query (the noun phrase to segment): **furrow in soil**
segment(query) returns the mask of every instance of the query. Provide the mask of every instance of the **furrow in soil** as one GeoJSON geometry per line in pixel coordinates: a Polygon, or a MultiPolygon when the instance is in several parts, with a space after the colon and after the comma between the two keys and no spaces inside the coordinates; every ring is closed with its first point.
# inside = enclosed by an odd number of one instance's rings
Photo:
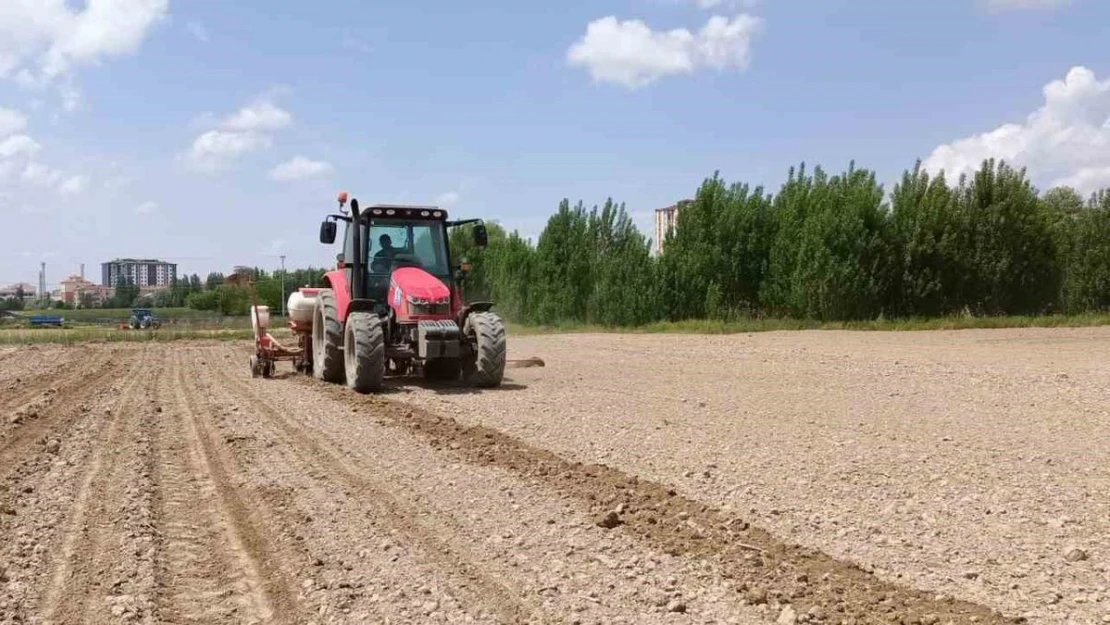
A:
{"type": "Polygon", "coordinates": [[[157,486],[157,521],[161,531],[158,553],[158,618],[159,622],[218,623],[233,621],[296,622],[299,610],[285,574],[253,517],[259,513],[237,488],[232,476],[233,464],[214,437],[211,427],[212,412],[196,396],[195,372],[179,351],[162,373],[157,396],[162,405],[162,418],[156,432],[155,482],[157,486]]]}
{"type": "Polygon", "coordinates": [[[495,616],[498,623],[534,622],[531,613],[535,609],[519,597],[505,578],[489,574],[476,564],[466,545],[448,542],[421,519],[426,516],[414,508],[412,503],[399,500],[389,487],[374,480],[364,467],[359,466],[333,441],[285,416],[281,407],[270,403],[268,399],[243,386],[242,381],[232,377],[224,377],[224,384],[233,389],[267,419],[288,442],[288,446],[316,475],[324,475],[342,485],[351,495],[369,504],[373,522],[384,524],[405,542],[413,546],[451,580],[457,590],[472,605],[481,606],[481,611],[495,616]]]}
{"type": "Polygon", "coordinates": [[[853,564],[838,560],[818,551],[782,541],[766,531],[708,505],[679,495],[670,486],[645,480],[605,465],[571,462],[547,450],[532,446],[492,428],[464,426],[452,418],[378,397],[354,395],[346,389],[300,375],[294,379],[304,386],[340,399],[392,425],[423,437],[468,463],[505,468],[517,474],[542,480],[549,488],[579,502],[601,522],[606,522],[672,555],[711,559],[719,564],[740,590],[756,603],[790,604],[799,613],[867,621],[876,617],[964,622],[993,623],[1018,622],[980,604],[948,599],[882,580],[853,564]]]}
{"type": "Polygon", "coordinates": [[[52,437],[69,426],[73,419],[90,411],[89,400],[110,383],[122,366],[116,360],[117,353],[100,351],[82,354],[88,359],[60,376],[45,373],[29,380],[15,391],[2,395],[0,410],[0,477],[6,476],[26,461],[36,442],[46,437],[52,437]]]}
{"type": "Polygon", "coordinates": [[[147,400],[150,382],[144,373],[152,369],[155,352],[142,351],[137,362],[131,362],[130,371],[95,443],[62,534],[54,551],[53,566],[39,610],[46,621],[58,623],[100,623],[124,616],[135,618],[150,614],[149,587],[143,587],[144,581],[149,582],[151,536],[148,505],[143,504],[146,493],[143,475],[150,453],[150,440],[139,435],[139,423],[146,411],[153,411],[147,400]]]}

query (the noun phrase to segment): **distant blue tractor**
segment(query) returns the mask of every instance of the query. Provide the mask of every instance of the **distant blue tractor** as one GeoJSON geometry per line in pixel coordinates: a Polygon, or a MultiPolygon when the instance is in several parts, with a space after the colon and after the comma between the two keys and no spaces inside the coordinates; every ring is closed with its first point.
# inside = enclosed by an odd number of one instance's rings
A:
{"type": "Polygon", "coordinates": [[[161,321],[155,317],[150,309],[144,308],[134,308],[132,312],[128,325],[129,329],[156,329],[160,327],[161,321]]]}

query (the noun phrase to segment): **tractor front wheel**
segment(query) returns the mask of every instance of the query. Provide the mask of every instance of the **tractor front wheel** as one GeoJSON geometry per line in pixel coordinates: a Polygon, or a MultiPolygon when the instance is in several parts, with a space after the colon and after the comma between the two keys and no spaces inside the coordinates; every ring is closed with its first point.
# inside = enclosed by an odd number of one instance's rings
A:
{"type": "Polygon", "coordinates": [[[328,289],[319,291],[314,310],[312,327],[313,373],[317,379],[333,383],[342,383],[344,374],[343,350],[344,340],[344,329],[338,315],[338,310],[333,290],[328,289]]]}
{"type": "Polygon", "coordinates": [[[491,388],[499,386],[503,379],[506,362],[507,350],[506,333],[504,323],[500,316],[492,312],[477,312],[469,315],[466,320],[467,336],[474,346],[473,361],[466,361],[463,371],[463,376],[466,381],[479,387],[491,388]]]}
{"type": "Polygon", "coordinates": [[[348,315],[344,336],[344,360],[347,385],[356,392],[364,394],[381,391],[386,367],[384,336],[380,318],[372,313],[362,312],[355,312],[348,315]]]}

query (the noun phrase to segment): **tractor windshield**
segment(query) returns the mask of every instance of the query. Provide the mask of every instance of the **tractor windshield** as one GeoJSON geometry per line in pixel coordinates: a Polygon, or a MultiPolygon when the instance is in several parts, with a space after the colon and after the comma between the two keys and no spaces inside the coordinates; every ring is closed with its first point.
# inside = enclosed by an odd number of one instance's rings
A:
{"type": "Polygon", "coordinates": [[[450,276],[450,271],[443,226],[440,221],[417,221],[374,219],[370,225],[367,246],[368,253],[367,264],[370,273],[389,275],[395,266],[417,266],[438,277],[450,276]]]}

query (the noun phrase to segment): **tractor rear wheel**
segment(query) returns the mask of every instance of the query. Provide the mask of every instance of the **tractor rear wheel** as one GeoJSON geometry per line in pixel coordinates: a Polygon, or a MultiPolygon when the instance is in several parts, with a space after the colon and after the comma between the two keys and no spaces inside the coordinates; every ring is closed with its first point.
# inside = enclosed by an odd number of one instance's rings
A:
{"type": "Polygon", "coordinates": [[[468,338],[472,339],[476,352],[473,360],[465,363],[462,375],[467,382],[480,387],[490,388],[499,386],[503,379],[507,353],[506,333],[504,323],[500,316],[492,312],[479,312],[468,315],[466,322],[468,338]]]}
{"type": "Polygon", "coordinates": [[[329,289],[319,291],[314,310],[312,329],[313,371],[315,378],[333,383],[342,383],[344,374],[343,351],[344,339],[343,325],[339,319],[337,305],[333,291],[329,289]]]}
{"type": "Polygon", "coordinates": [[[384,334],[380,318],[372,313],[362,312],[349,313],[344,334],[344,360],[347,385],[358,393],[365,394],[381,390],[385,372],[385,355],[384,334]]]}

